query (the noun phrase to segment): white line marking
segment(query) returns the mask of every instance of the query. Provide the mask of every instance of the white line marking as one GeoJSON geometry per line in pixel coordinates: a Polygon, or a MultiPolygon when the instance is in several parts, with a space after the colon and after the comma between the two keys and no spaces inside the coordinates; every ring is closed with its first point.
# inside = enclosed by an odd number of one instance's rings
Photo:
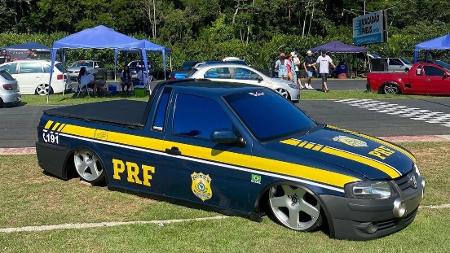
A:
{"type": "Polygon", "coordinates": [[[0,229],[0,233],[30,232],[36,232],[57,230],[78,229],[92,228],[103,227],[109,227],[129,225],[142,224],[156,224],[160,226],[167,224],[189,222],[215,220],[225,219],[229,216],[211,216],[213,217],[208,217],[185,219],[161,220],[139,221],[115,222],[86,223],[63,224],[53,225],[31,226],[20,227],[14,228],[4,228],[0,229]]]}
{"type": "Polygon", "coordinates": [[[450,208],[450,204],[442,204],[440,205],[432,205],[424,206],[420,206],[420,208],[435,209],[443,209],[450,208]]]}

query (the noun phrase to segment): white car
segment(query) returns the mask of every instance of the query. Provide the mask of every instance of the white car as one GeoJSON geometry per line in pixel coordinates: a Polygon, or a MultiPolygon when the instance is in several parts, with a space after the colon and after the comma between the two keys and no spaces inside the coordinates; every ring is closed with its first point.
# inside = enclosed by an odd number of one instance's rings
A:
{"type": "Polygon", "coordinates": [[[299,101],[299,90],[297,85],[291,81],[275,78],[271,78],[248,66],[236,64],[212,64],[210,65],[203,65],[195,69],[195,72],[189,77],[196,79],[208,79],[212,81],[228,82],[248,84],[266,87],[276,91],[284,97],[293,101],[299,101]]]}
{"type": "Polygon", "coordinates": [[[18,61],[10,62],[0,65],[0,70],[5,70],[15,78],[22,94],[34,94],[45,95],[49,93],[60,93],[64,91],[67,77],[65,70],[61,63],[57,62],[55,63],[54,72],[52,78],[51,87],[49,86],[50,74],[50,61],[46,60],[20,60],[18,61]]]}

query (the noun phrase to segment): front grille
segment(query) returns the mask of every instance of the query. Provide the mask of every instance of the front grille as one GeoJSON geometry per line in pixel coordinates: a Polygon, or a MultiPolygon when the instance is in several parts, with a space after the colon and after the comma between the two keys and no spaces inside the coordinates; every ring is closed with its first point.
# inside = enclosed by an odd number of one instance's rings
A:
{"type": "Polygon", "coordinates": [[[409,179],[413,176],[415,176],[417,181],[417,176],[416,176],[414,171],[411,171],[411,172],[395,180],[395,182],[402,191],[404,191],[410,188],[413,188],[413,182],[409,179]]]}
{"type": "Polygon", "coordinates": [[[410,221],[414,216],[417,211],[417,209],[415,209],[415,210],[411,212],[406,216],[403,218],[398,218],[390,219],[385,221],[375,222],[374,223],[378,228],[379,232],[381,230],[388,229],[397,225],[401,222],[406,223],[410,221]]]}

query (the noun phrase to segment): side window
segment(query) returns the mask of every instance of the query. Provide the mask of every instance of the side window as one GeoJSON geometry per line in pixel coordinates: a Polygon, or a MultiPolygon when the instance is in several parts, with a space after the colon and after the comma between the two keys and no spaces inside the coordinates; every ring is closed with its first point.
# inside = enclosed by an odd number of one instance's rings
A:
{"type": "Polygon", "coordinates": [[[220,68],[213,68],[209,70],[205,73],[204,78],[211,78],[226,79],[230,79],[230,72],[228,67],[224,67],[220,68]]]}
{"type": "Polygon", "coordinates": [[[44,64],[43,65],[43,72],[46,73],[50,73],[50,65],[44,64]]]}
{"type": "Polygon", "coordinates": [[[400,66],[404,64],[399,60],[397,59],[389,59],[389,65],[391,65],[400,66]]]}
{"type": "Polygon", "coordinates": [[[166,117],[166,114],[167,108],[169,101],[172,88],[164,88],[159,100],[158,105],[156,110],[152,128],[155,130],[159,131],[163,131],[166,117]]]}
{"type": "Polygon", "coordinates": [[[7,64],[1,67],[0,66],[0,70],[4,70],[10,74],[17,74],[17,63],[10,63],[12,64],[7,64]]]}
{"type": "Polygon", "coordinates": [[[437,76],[442,77],[444,75],[444,71],[435,67],[430,66],[426,66],[424,67],[425,73],[428,76],[437,76]]]}
{"type": "Polygon", "coordinates": [[[244,68],[235,68],[232,79],[247,80],[259,80],[257,79],[261,77],[260,76],[254,72],[248,69],[244,68]]]}
{"type": "Polygon", "coordinates": [[[208,140],[210,140],[211,135],[214,131],[221,130],[233,130],[232,123],[228,116],[217,102],[211,99],[194,95],[182,94],[178,94],[176,100],[173,129],[174,134],[208,140]]]}
{"type": "Polygon", "coordinates": [[[42,73],[43,71],[42,66],[40,62],[27,62],[25,63],[20,63],[20,67],[19,72],[22,73],[42,73]]]}

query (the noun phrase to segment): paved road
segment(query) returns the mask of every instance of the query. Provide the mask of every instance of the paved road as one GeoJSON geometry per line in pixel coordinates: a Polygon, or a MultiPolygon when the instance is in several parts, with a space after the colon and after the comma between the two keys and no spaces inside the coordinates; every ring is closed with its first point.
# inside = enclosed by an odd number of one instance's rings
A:
{"type": "MultiPolygon", "coordinates": [[[[450,122],[450,98],[430,98],[426,99],[408,99],[384,100],[389,108],[392,105],[403,106],[395,112],[403,109],[404,113],[396,114],[389,114],[390,110],[380,111],[368,110],[375,108],[380,101],[372,101],[340,102],[329,100],[308,100],[299,102],[299,106],[315,119],[320,122],[324,122],[338,126],[370,134],[376,136],[422,135],[450,135],[450,123],[448,127],[442,125],[446,122],[450,122]],[[427,110],[431,116],[426,120],[414,120],[417,114],[412,114],[410,109],[419,110],[427,110]],[[441,119],[436,121],[438,115],[441,119]],[[425,122],[429,121],[434,123],[425,122]]],[[[0,108],[0,147],[21,147],[34,146],[36,135],[36,126],[43,110],[50,107],[36,106],[20,106],[22,107],[4,108],[0,108]]]]}

